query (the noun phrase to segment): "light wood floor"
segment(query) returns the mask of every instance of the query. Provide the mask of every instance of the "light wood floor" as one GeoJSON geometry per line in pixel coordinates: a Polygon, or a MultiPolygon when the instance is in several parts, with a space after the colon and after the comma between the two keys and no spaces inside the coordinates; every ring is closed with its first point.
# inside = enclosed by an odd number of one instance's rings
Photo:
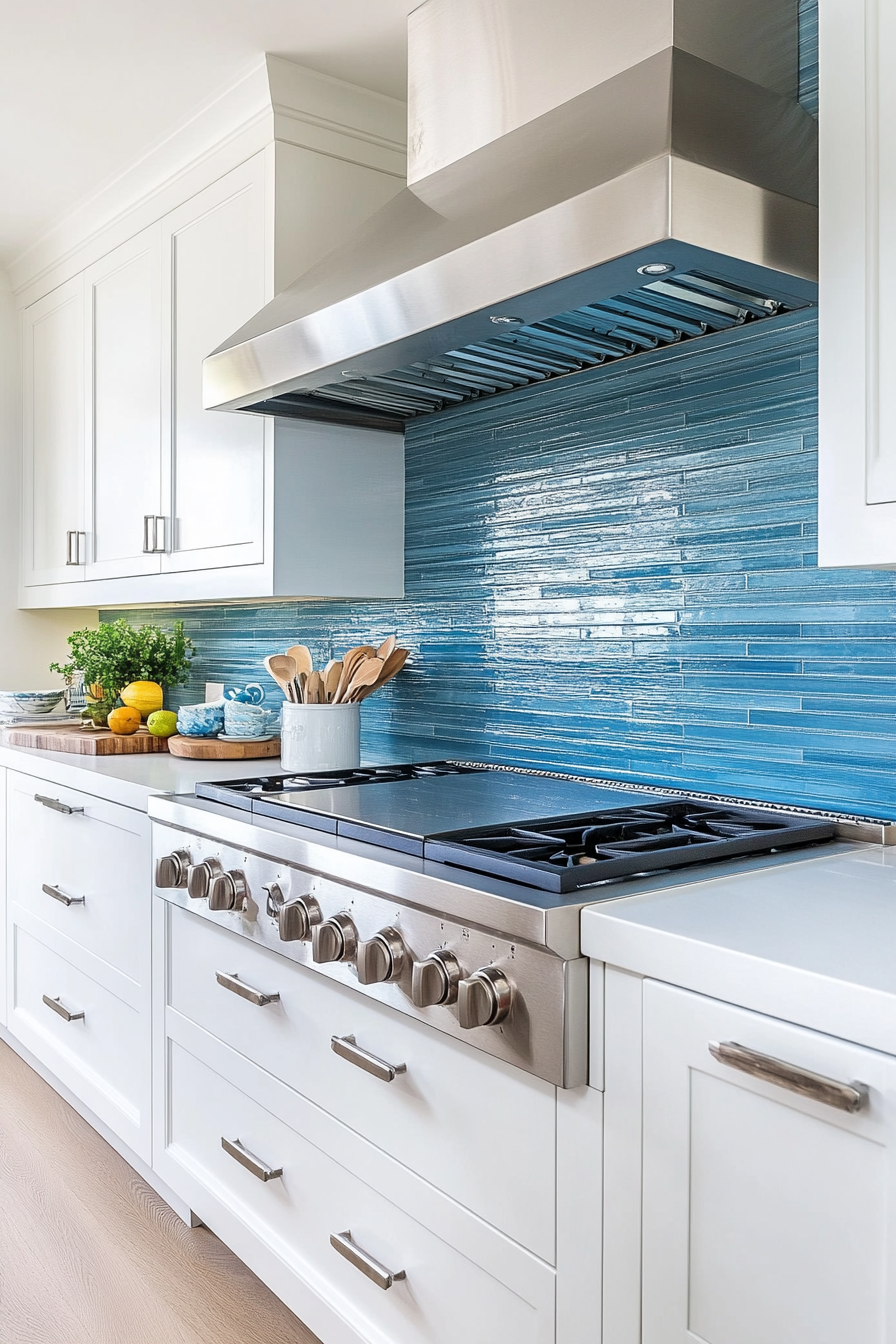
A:
{"type": "Polygon", "coordinates": [[[0,1041],[0,1341],[4,1344],[319,1344],[314,1335],[206,1228],[189,1229],[106,1142],[7,1046],[0,1041]]]}

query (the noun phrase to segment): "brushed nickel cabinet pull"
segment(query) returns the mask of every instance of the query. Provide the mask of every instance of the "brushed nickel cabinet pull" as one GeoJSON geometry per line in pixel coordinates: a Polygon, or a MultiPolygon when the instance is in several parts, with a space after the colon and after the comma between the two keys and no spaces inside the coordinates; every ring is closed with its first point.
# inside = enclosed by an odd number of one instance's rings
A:
{"type": "Polygon", "coordinates": [[[40,795],[34,795],[34,800],[44,806],[66,815],[84,814],[84,807],[75,807],[62,803],[59,800],[40,795]]]}
{"type": "Polygon", "coordinates": [[[155,554],[165,551],[164,536],[165,524],[166,520],[164,516],[154,515],[144,515],[143,524],[143,554],[155,554]],[[161,524],[162,541],[159,540],[159,530],[161,524]]]}
{"type": "Polygon", "coordinates": [[[225,1152],[263,1182],[267,1182],[282,1177],[284,1169],[270,1167],[245,1148],[238,1139],[231,1141],[222,1135],[221,1144],[225,1152]]]}
{"type": "Polygon", "coordinates": [[[398,1075],[407,1072],[406,1064],[392,1064],[387,1062],[358,1046],[354,1034],[343,1037],[331,1036],[331,1047],[333,1052],[382,1081],[391,1083],[398,1075]]]}
{"type": "Polygon", "coordinates": [[[72,1012],[63,1005],[58,996],[54,998],[44,994],[42,998],[43,1003],[66,1021],[69,1022],[85,1019],[85,1015],[84,1011],[72,1012]]]}
{"type": "Polygon", "coordinates": [[[280,992],[267,993],[256,989],[241,981],[237,975],[216,971],[216,980],[219,985],[258,1006],[265,1006],[280,1000],[280,992]]]}
{"type": "Polygon", "coordinates": [[[869,1088],[861,1082],[844,1083],[763,1054],[733,1042],[708,1042],[708,1048],[713,1057],[720,1063],[815,1101],[849,1113],[855,1113],[868,1106],[869,1088]]]}
{"type": "Polygon", "coordinates": [[[378,1261],[360,1248],[352,1239],[351,1232],[347,1231],[330,1235],[330,1245],[351,1264],[383,1290],[387,1290],[396,1282],[406,1279],[406,1270],[390,1271],[378,1261]]]}
{"type": "Polygon", "coordinates": [[[49,896],[68,907],[75,904],[85,904],[85,896],[71,896],[63,892],[57,887],[50,884],[42,884],[42,891],[49,896]]]}

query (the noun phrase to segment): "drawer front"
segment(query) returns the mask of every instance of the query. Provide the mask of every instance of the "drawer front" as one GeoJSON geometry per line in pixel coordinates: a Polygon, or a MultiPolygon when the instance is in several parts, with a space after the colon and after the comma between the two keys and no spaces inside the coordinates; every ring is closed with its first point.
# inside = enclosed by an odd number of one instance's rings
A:
{"type": "Polygon", "coordinates": [[[12,772],[7,791],[9,898],[139,984],[147,980],[151,904],[149,823],[146,817],[132,809],[12,772]]]}
{"type": "Polygon", "coordinates": [[[165,905],[170,912],[169,1003],[176,1010],[232,1046],[551,1264],[554,1256],[555,1149],[556,1101],[554,1087],[480,1052],[177,907],[165,905]],[[350,1037],[365,1051],[388,1064],[405,1067],[388,1083],[332,1049],[332,1038],[350,1037]],[[240,983],[280,999],[260,1007],[219,984],[217,974],[238,977],[240,983]]]}
{"type": "Polygon", "coordinates": [[[148,1156],[150,1125],[149,1104],[150,1082],[150,1020],[15,922],[9,928],[12,942],[11,957],[10,1029],[54,1074],[142,1156],[148,1156]]]}
{"type": "Polygon", "coordinates": [[[389,1200],[387,1190],[377,1190],[172,1039],[168,1044],[170,1144],[179,1161],[229,1213],[244,1224],[365,1340],[395,1344],[455,1344],[459,1340],[508,1339],[517,1344],[545,1344],[552,1336],[552,1315],[507,1286],[389,1200]],[[374,1281],[333,1247],[330,1239],[347,1233],[361,1253],[374,1258],[380,1272],[396,1276],[390,1287],[374,1281]]]}

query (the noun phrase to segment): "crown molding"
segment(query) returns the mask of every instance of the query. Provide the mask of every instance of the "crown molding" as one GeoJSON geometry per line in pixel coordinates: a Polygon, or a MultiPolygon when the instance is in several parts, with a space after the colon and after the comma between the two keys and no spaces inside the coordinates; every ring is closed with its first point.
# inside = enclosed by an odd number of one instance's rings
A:
{"type": "Polygon", "coordinates": [[[406,169],[406,105],[397,100],[321,74],[280,57],[267,55],[261,57],[165,137],[141,152],[122,172],[109,179],[57,221],[8,267],[9,279],[20,305],[30,303],[194,195],[197,191],[278,139],[319,153],[354,162],[403,179],[406,169]]]}

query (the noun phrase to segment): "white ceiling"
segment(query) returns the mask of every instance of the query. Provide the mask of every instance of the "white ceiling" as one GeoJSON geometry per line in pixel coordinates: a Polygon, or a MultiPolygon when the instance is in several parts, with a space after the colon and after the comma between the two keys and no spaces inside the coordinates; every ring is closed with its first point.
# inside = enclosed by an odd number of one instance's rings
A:
{"type": "Polygon", "coordinates": [[[229,84],[264,52],[281,55],[322,72],[404,100],[406,93],[406,26],[410,0],[85,0],[0,0],[0,265],[8,264],[46,231],[49,226],[229,84]]]}

